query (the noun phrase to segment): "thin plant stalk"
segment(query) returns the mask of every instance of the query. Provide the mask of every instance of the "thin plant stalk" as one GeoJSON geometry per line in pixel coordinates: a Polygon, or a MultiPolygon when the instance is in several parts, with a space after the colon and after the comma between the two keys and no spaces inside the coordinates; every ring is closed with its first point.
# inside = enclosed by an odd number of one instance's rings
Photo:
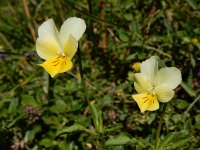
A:
{"type": "Polygon", "coordinates": [[[22,4],[24,8],[25,14],[28,20],[28,27],[30,31],[34,42],[36,41],[36,33],[34,28],[30,21],[31,21],[31,17],[28,5],[26,0],[22,0],[22,4]]]}
{"type": "Polygon", "coordinates": [[[78,57],[79,69],[81,80],[81,82],[84,89],[85,86],[83,76],[82,62],[81,52],[80,47],[79,45],[78,47],[78,57]]]}
{"type": "MultiPolygon", "coordinates": [[[[79,70],[81,79],[81,83],[83,90],[84,91],[85,91],[86,87],[83,75],[82,59],[81,54],[81,50],[79,45],[78,47],[78,56],[79,70]]],[[[89,105],[89,102],[87,96],[88,95],[84,96],[84,98],[87,102],[89,105]]],[[[86,94],[88,92],[83,92],[86,94]]]]}
{"type": "Polygon", "coordinates": [[[194,99],[194,100],[190,105],[185,112],[185,114],[187,114],[198,100],[200,100],[200,94],[199,96],[194,99]]]}
{"type": "MultiPolygon", "coordinates": [[[[78,47],[78,56],[79,68],[81,80],[81,82],[83,90],[84,92],[86,89],[86,88],[83,75],[82,60],[80,47],[78,47]]],[[[100,145],[99,150],[103,150],[104,148],[104,143],[105,143],[104,139],[100,136],[98,140],[97,139],[97,143],[99,143],[99,147],[100,145]]],[[[84,98],[87,102],[89,104],[90,103],[87,97],[87,96],[88,95],[84,96],[84,98]]]]}
{"type": "Polygon", "coordinates": [[[160,117],[159,123],[158,126],[156,133],[155,147],[155,150],[158,150],[160,141],[160,134],[163,121],[164,117],[164,115],[166,108],[166,104],[164,104],[160,117]]]}

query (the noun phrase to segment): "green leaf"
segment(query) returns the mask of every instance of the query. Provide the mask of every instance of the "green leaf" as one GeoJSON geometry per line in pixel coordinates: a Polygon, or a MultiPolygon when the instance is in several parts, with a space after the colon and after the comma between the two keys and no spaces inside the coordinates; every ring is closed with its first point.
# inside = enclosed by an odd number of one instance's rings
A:
{"type": "Polygon", "coordinates": [[[23,94],[22,95],[22,102],[24,105],[28,105],[36,107],[40,106],[39,105],[34,97],[29,95],[23,94]]]}
{"type": "Polygon", "coordinates": [[[101,102],[101,106],[110,106],[112,102],[112,99],[110,95],[104,95],[101,102]]]}
{"type": "Polygon", "coordinates": [[[18,100],[19,99],[15,98],[13,99],[12,99],[9,105],[8,113],[9,111],[9,113],[13,113],[16,112],[18,105],[18,100]]]}
{"type": "Polygon", "coordinates": [[[34,140],[36,134],[41,131],[41,126],[38,125],[34,127],[33,130],[30,130],[26,131],[25,138],[24,136],[24,141],[25,143],[30,142],[34,140]]]}
{"type": "Polygon", "coordinates": [[[130,140],[131,140],[129,136],[125,134],[120,134],[122,135],[119,135],[115,137],[113,137],[107,140],[105,144],[105,146],[118,146],[127,144],[130,140]]]}
{"type": "Polygon", "coordinates": [[[15,123],[24,118],[25,118],[26,114],[24,113],[21,114],[17,117],[10,123],[8,124],[7,128],[8,128],[12,127],[15,123]]]}
{"type": "Polygon", "coordinates": [[[130,55],[125,59],[128,61],[136,59],[137,55],[135,53],[130,55]]]}
{"type": "Polygon", "coordinates": [[[50,139],[46,138],[42,139],[39,143],[40,145],[46,147],[44,148],[49,148],[55,145],[56,143],[50,139]]]}
{"type": "Polygon", "coordinates": [[[184,90],[192,97],[195,97],[196,96],[196,92],[190,87],[185,83],[183,82],[182,81],[181,85],[184,90]]]}
{"type": "Polygon", "coordinates": [[[79,131],[87,131],[87,129],[83,126],[80,124],[76,122],[77,123],[75,123],[71,126],[63,128],[62,130],[58,131],[57,136],[61,135],[62,134],[74,132],[79,131]]]}
{"type": "MultiPolygon", "coordinates": [[[[177,132],[173,132],[171,133],[170,133],[161,141],[160,146],[161,144],[160,148],[163,148],[171,143],[174,139],[177,134],[177,132]]],[[[178,132],[178,134],[179,134],[179,133],[178,132]]]]}
{"type": "Polygon", "coordinates": [[[103,126],[102,113],[98,107],[91,102],[89,105],[90,110],[92,115],[93,122],[95,126],[95,129],[98,131],[96,132],[102,133],[103,131],[103,126]]]}
{"type": "Polygon", "coordinates": [[[119,131],[122,127],[123,129],[123,125],[118,123],[119,124],[112,125],[114,126],[104,128],[104,133],[108,132],[119,131]]]}
{"type": "Polygon", "coordinates": [[[196,115],[195,118],[195,128],[200,129],[200,115],[196,115]]]}
{"type": "Polygon", "coordinates": [[[179,109],[185,109],[189,107],[189,103],[187,102],[185,101],[187,100],[177,99],[174,101],[173,101],[175,105],[174,106],[179,109]]]}
{"type": "Polygon", "coordinates": [[[199,10],[198,5],[195,0],[186,0],[187,3],[195,10],[198,15],[200,15],[200,12],[197,10],[199,10]]]}
{"type": "Polygon", "coordinates": [[[50,76],[49,75],[45,70],[44,75],[43,88],[44,92],[47,94],[48,94],[49,88],[49,82],[50,82],[49,80],[50,76]]]}
{"type": "Polygon", "coordinates": [[[122,31],[120,32],[119,33],[119,38],[124,42],[128,42],[129,40],[129,36],[126,32],[122,31]]]}
{"type": "Polygon", "coordinates": [[[57,132],[56,136],[59,136],[66,133],[66,134],[69,133],[81,131],[83,131],[93,135],[97,135],[95,131],[93,130],[88,129],[84,127],[84,126],[77,122],[76,122],[71,126],[62,128],[62,129],[57,132]]]}
{"type": "Polygon", "coordinates": [[[138,140],[140,139],[132,138],[130,141],[131,145],[134,144],[136,144],[142,147],[143,148],[147,147],[146,146],[143,142],[143,141],[138,140]]]}
{"type": "Polygon", "coordinates": [[[142,149],[148,147],[154,148],[154,144],[153,146],[149,141],[149,138],[142,139],[141,137],[141,139],[137,138],[131,138],[130,142],[131,146],[133,144],[137,144],[137,147],[141,147],[142,149]]]}
{"type": "Polygon", "coordinates": [[[61,130],[57,132],[56,136],[59,136],[66,133],[70,133],[79,131],[83,131],[93,135],[96,135],[96,132],[94,130],[90,130],[81,125],[80,123],[76,122],[71,126],[67,127],[65,127],[61,130]]]}
{"type": "Polygon", "coordinates": [[[195,1],[193,0],[186,0],[189,5],[194,9],[197,9],[196,5],[197,7],[197,5],[195,1]]]}
{"type": "Polygon", "coordinates": [[[135,79],[135,73],[131,72],[128,72],[128,80],[133,82],[135,79]]]}
{"type": "Polygon", "coordinates": [[[49,109],[53,112],[56,113],[61,113],[66,111],[67,105],[63,100],[57,100],[55,101],[55,105],[54,105],[49,109]]]}
{"type": "Polygon", "coordinates": [[[167,146],[166,145],[165,149],[170,150],[180,148],[180,147],[186,145],[190,140],[191,142],[192,137],[186,137],[188,138],[184,138],[177,141],[176,139],[176,141],[171,144],[173,145],[167,146]]]}

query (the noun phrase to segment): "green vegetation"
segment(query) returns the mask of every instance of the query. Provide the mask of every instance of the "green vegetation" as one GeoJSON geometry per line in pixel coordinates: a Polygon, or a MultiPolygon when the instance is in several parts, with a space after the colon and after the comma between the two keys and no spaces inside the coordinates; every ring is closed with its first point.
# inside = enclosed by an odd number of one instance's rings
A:
{"type": "Polygon", "coordinates": [[[186,149],[195,150],[200,148],[200,61],[200,3],[195,0],[144,0],[62,0],[6,0],[0,2],[0,103],[0,150],[14,149],[37,150],[89,150],[125,150],[134,149],[138,150],[155,148],[155,137],[161,114],[162,108],[156,111],[141,113],[136,103],[130,96],[136,92],[133,85],[134,73],[132,66],[135,62],[140,62],[154,55],[158,56],[163,66],[174,66],[180,69],[182,73],[183,82],[176,90],[175,97],[169,102],[165,104],[166,108],[159,140],[156,148],[160,150],[170,149],[186,149]],[[36,64],[43,62],[35,52],[35,43],[38,26],[48,18],[53,18],[58,28],[68,17],[77,16],[85,20],[87,27],[86,31],[79,42],[81,58],[77,51],[73,59],[74,66],[69,72],[60,74],[52,79],[43,68],[36,64]],[[79,70],[80,60],[82,64],[82,75],[79,70]]]}

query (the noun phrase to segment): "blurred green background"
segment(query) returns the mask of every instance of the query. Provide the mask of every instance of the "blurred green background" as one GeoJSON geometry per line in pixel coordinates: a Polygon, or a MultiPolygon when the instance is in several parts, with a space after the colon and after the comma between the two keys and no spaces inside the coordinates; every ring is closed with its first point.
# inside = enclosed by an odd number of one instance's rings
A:
{"type": "Polygon", "coordinates": [[[0,127],[0,150],[14,149],[39,150],[45,149],[54,150],[59,149],[64,150],[111,149],[115,150],[132,149],[142,149],[137,142],[130,143],[119,146],[110,146],[102,148],[100,142],[121,134],[125,134],[132,138],[144,139],[150,142],[153,138],[157,126],[159,111],[141,114],[137,105],[132,99],[131,95],[135,93],[133,83],[134,70],[131,66],[136,62],[140,62],[154,55],[159,56],[163,65],[174,66],[180,69],[182,73],[183,83],[176,90],[176,95],[173,100],[168,103],[161,135],[161,140],[169,132],[177,133],[174,139],[185,137],[193,138],[181,148],[176,149],[196,149],[200,148],[200,81],[200,1],[194,0],[113,0],[0,0],[0,7],[0,127]],[[43,69],[36,64],[43,62],[35,52],[35,44],[38,26],[48,18],[53,18],[58,28],[62,25],[63,21],[72,16],[76,16],[85,19],[87,26],[86,32],[79,42],[82,60],[85,88],[82,87],[80,78],[78,52],[73,59],[74,66],[69,72],[61,74],[52,79],[43,69]],[[102,139],[83,131],[73,132],[56,137],[57,133],[64,127],[72,125],[77,122],[88,129],[94,130],[92,116],[87,101],[94,101],[103,113],[103,121],[104,129],[110,129],[107,133],[101,135],[102,139]]]}

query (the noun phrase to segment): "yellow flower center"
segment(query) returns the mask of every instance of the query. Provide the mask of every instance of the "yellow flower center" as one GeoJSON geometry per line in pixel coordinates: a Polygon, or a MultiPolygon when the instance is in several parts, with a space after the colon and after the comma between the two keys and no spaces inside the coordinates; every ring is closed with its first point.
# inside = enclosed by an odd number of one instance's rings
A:
{"type": "Polygon", "coordinates": [[[61,67],[66,64],[66,61],[67,57],[65,56],[58,56],[58,57],[53,60],[55,61],[52,61],[52,65],[55,66],[60,65],[61,67]]]}
{"type": "Polygon", "coordinates": [[[148,93],[145,97],[143,97],[144,102],[143,100],[144,105],[146,102],[149,106],[153,104],[157,101],[157,97],[152,93],[148,93]]]}
{"type": "Polygon", "coordinates": [[[141,112],[145,112],[146,110],[153,111],[158,109],[159,108],[159,104],[157,98],[157,96],[152,92],[147,92],[149,93],[145,93],[137,94],[132,96],[133,98],[137,103],[141,111],[141,112]]]}

